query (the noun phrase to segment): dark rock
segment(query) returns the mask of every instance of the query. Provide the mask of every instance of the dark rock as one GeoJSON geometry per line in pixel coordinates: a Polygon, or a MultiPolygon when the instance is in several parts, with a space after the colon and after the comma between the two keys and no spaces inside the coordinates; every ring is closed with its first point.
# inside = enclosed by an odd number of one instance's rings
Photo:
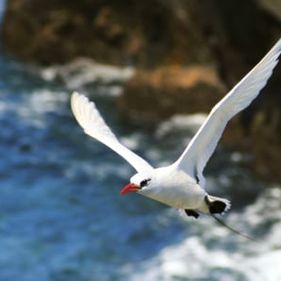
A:
{"type": "MultiPolygon", "coordinates": [[[[156,120],[168,117],[175,113],[209,112],[212,106],[230,89],[258,62],[280,36],[281,30],[279,0],[173,0],[169,1],[153,0],[148,1],[130,0],[83,0],[79,1],[67,0],[7,0],[7,8],[1,34],[4,49],[10,54],[26,61],[47,64],[66,62],[78,57],[90,57],[99,62],[120,65],[135,65],[140,71],[125,85],[124,96],[120,98],[119,103],[123,113],[136,119],[156,120]]],[[[277,170],[281,165],[280,133],[281,129],[281,83],[279,66],[274,78],[257,100],[230,125],[237,129],[227,130],[224,138],[225,142],[239,147],[255,155],[254,166],[260,175],[281,181],[281,173],[277,170]]]]}
{"type": "Polygon", "coordinates": [[[70,1],[66,0],[51,0],[47,1],[33,0],[13,0],[7,2],[7,6],[2,33],[5,49],[12,54],[24,60],[42,63],[59,63],[68,61],[78,56],[91,57],[101,62],[116,64],[130,64],[146,66],[151,66],[161,63],[166,63],[171,61],[184,63],[209,60],[208,47],[204,43],[204,38],[200,28],[199,6],[196,0],[186,1],[165,1],[111,0],[107,1],[93,0],[70,1]]]}
{"type": "Polygon", "coordinates": [[[141,120],[148,120],[153,121],[169,117],[174,114],[192,113],[201,112],[208,112],[210,109],[210,105],[215,104],[225,94],[225,87],[217,75],[216,71],[213,67],[195,66],[179,67],[174,66],[158,68],[151,71],[139,71],[125,84],[124,93],[119,100],[120,111],[131,118],[141,120]]]}
{"type": "Polygon", "coordinates": [[[281,21],[281,1],[279,0],[256,0],[259,5],[267,11],[279,21],[281,21]]]}

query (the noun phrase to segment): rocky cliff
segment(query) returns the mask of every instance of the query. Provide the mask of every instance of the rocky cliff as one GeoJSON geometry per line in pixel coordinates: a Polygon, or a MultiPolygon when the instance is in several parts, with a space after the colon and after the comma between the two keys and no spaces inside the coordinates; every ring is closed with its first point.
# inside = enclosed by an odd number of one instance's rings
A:
{"type": "MultiPolygon", "coordinates": [[[[176,113],[206,111],[232,87],[267,51],[281,35],[281,16],[280,0],[265,1],[261,0],[173,0],[169,1],[159,0],[142,1],[136,0],[83,0],[79,1],[61,0],[7,0],[7,8],[1,34],[4,48],[7,52],[24,61],[46,64],[67,62],[77,57],[90,57],[100,62],[119,65],[131,65],[137,68],[136,74],[127,83],[124,88],[124,93],[119,102],[120,109],[131,117],[138,114],[139,118],[154,120],[166,118],[176,113]]],[[[256,157],[255,168],[261,175],[281,180],[279,169],[281,162],[281,83],[280,66],[265,91],[250,108],[242,114],[239,123],[239,133],[248,136],[239,144],[240,149],[251,150],[256,157]],[[268,163],[273,164],[268,169],[268,163]]],[[[235,136],[226,138],[228,143],[238,145],[235,136]]]]}

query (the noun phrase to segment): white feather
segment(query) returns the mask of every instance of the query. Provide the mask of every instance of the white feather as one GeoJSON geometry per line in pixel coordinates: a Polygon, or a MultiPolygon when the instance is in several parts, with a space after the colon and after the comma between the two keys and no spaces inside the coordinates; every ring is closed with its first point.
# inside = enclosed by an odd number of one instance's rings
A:
{"type": "Polygon", "coordinates": [[[208,160],[213,153],[228,121],[235,115],[249,105],[257,96],[266,84],[272,73],[275,66],[277,65],[279,56],[281,51],[281,40],[279,40],[261,61],[220,101],[216,104],[203,124],[188,145],[183,153],[173,165],[183,170],[194,177],[198,177],[202,187],[204,184],[204,178],[202,172],[208,160]]]}
{"type": "Polygon", "coordinates": [[[74,92],[71,97],[71,107],[74,115],[80,126],[84,129],[85,133],[99,141],[107,146],[113,150],[121,156],[126,160],[134,167],[136,171],[141,172],[153,169],[152,166],[139,156],[121,144],[102,118],[94,103],[89,101],[88,98],[76,92],[74,92]]]}

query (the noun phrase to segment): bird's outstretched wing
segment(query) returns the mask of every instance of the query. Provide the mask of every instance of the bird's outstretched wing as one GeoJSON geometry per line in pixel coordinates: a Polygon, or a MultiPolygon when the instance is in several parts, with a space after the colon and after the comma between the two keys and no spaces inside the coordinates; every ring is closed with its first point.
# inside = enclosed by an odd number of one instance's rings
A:
{"type": "Polygon", "coordinates": [[[277,65],[279,56],[281,51],[281,38],[260,62],[220,101],[216,104],[203,124],[190,142],[181,156],[173,165],[174,165],[190,174],[192,176],[199,179],[200,183],[204,185],[204,178],[202,174],[204,168],[208,160],[213,153],[228,121],[235,115],[249,105],[257,96],[266,84],[272,73],[275,66],[277,65]]]}
{"type": "Polygon", "coordinates": [[[87,134],[104,144],[113,150],[121,156],[126,160],[134,167],[136,171],[141,172],[146,171],[149,169],[153,169],[151,165],[149,164],[143,159],[133,152],[121,144],[102,118],[94,103],[89,101],[88,98],[76,92],[74,92],[71,97],[71,108],[76,119],[85,132],[87,134]]]}

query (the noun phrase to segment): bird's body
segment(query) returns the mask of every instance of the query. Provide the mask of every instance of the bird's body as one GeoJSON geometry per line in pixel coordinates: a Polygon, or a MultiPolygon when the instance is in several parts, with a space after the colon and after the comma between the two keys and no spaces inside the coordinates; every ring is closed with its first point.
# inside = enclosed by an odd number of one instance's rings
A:
{"type": "MultiPolygon", "coordinates": [[[[151,181],[150,187],[139,191],[140,194],[150,198],[161,202],[172,207],[179,209],[201,209],[204,205],[204,199],[206,192],[193,178],[183,171],[178,169],[172,165],[167,167],[159,168],[153,170],[150,175],[151,181]]],[[[137,178],[132,178],[133,183],[137,178]]]]}
{"type": "MultiPolygon", "coordinates": [[[[139,186],[137,192],[142,195],[149,198],[160,202],[174,208],[188,210],[188,211],[193,210],[196,217],[197,217],[198,213],[210,213],[209,205],[213,202],[220,202],[223,204],[222,209],[213,211],[212,213],[222,213],[230,208],[230,202],[226,199],[210,196],[208,194],[198,181],[176,165],[172,165],[165,167],[157,168],[146,172],[138,173],[132,177],[130,181],[131,183],[124,188],[120,193],[124,194],[131,191],[131,188],[135,185],[139,186]],[[151,182],[144,188],[140,188],[142,179],[147,179],[151,182]]],[[[194,216],[192,213],[190,216],[194,216]]]]}
{"type": "Polygon", "coordinates": [[[202,125],[182,154],[172,165],[160,168],[154,168],[147,162],[121,144],[104,121],[96,108],[94,103],[89,101],[86,97],[77,93],[73,93],[71,100],[71,104],[72,110],[78,122],[86,133],[109,147],[125,159],[136,169],[137,173],[131,178],[129,183],[121,190],[121,194],[125,194],[129,192],[136,192],[142,195],[170,206],[176,208],[185,210],[187,215],[197,218],[199,213],[222,214],[230,208],[230,203],[227,199],[210,196],[205,189],[205,179],[203,175],[204,168],[208,160],[213,153],[228,121],[235,115],[246,107],[255,99],[270,77],[281,53],[281,40],[279,40],[262,60],[218,103],[214,106],[205,122],[202,125]]]}

